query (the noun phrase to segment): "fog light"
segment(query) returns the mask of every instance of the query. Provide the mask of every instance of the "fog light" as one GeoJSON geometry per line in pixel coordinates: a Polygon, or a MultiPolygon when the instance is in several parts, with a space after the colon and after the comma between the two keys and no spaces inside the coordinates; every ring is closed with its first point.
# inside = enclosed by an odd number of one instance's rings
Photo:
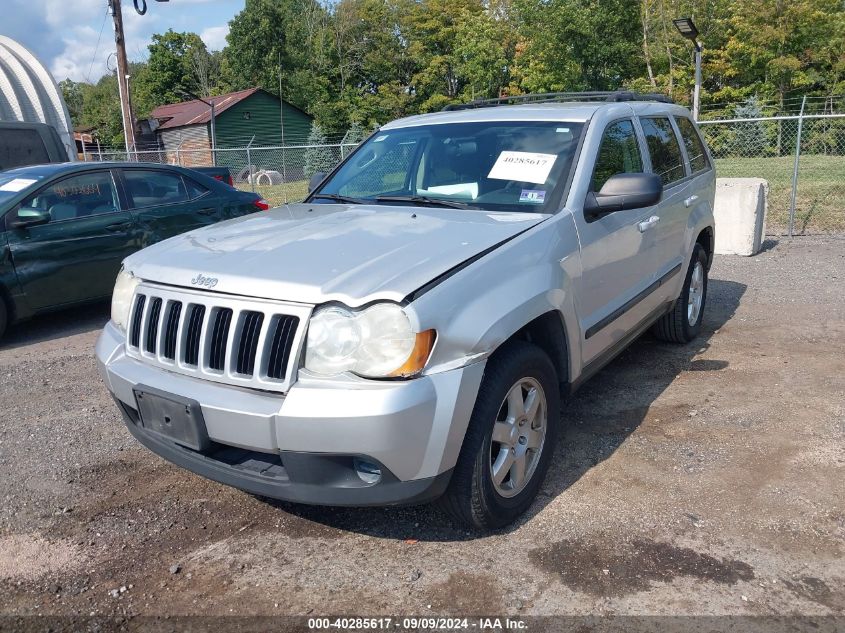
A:
{"type": "Polygon", "coordinates": [[[381,478],[381,468],[375,464],[354,457],[353,461],[354,469],[361,480],[365,483],[370,484],[374,484],[379,482],[381,478]]]}

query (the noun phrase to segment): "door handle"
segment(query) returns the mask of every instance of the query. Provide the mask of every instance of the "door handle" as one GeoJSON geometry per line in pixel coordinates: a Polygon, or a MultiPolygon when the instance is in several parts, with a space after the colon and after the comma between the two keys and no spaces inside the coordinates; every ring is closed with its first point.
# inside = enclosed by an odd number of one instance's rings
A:
{"type": "Polygon", "coordinates": [[[218,210],[215,208],[205,208],[207,209],[202,209],[196,212],[198,213],[198,214],[207,216],[212,215],[218,210]]]}
{"type": "Polygon", "coordinates": [[[108,231],[112,232],[116,232],[130,228],[131,223],[127,222],[120,222],[118,223],[109,224],[103,228],[108,231]]]}
{"type": "Polygon", "coordinates": [[[689,208],[695,202],[699,199],[697,195],[692,195],[686,199],[684,200],[685,207],[689,208]]]}
{"type": "Polygon", "coordinates": [[[642,233],[652,228],[657,225],[660,219],[658,216],[652,216],[646,220],[642,221],[637,224],[638,230],[642,233]]]}

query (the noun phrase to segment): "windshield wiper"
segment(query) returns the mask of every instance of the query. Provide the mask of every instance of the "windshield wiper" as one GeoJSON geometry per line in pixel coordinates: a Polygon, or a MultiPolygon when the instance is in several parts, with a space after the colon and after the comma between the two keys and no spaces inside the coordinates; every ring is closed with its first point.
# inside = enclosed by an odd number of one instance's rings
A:
{"type": "Polygon", "coordinates": [[[337,194],[329,194],[319,193],[312,196],[313,199],[327,199],[332,200],[338,202],[350,204],[363,204],[362,200],[355,198],[341,195],[337,194]]]}
{"type": "Polygon", "coordinates": [[[461,202],[419,195],[398,196],[390,195],[382,195],[375,198],[376,202],[412,202],[424,206],[435,206],[460,209],[469,209],[474,208],[467,204],[461,202]]]}

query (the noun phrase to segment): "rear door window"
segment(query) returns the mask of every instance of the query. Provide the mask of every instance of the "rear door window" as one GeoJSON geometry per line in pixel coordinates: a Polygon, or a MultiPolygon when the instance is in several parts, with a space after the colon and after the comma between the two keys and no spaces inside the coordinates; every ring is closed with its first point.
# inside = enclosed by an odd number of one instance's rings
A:
{"type": "Polygon", "coordinates": [[[661,178],[665,187],[682,179],[686,176],[684,161],[679,142],[668,117],[649,117],[640,119],[651,160],[653,172],[661,178]]]}
{"type": "Polygon", "coordinates": [[[185,202],[189,200],[187,189],[181,175],[155,170],[138,170],[128,169],[123,171],[127,193],[130,199],[132,208],[140,208],[185,202]]]}
{"type": "Polygon", "coordinates": [[[693,123],[685,117],[675,117],[690,162],[691,170],[693,174],[706,170],[709,167],[707,157],[703,143],[693,123]]]}

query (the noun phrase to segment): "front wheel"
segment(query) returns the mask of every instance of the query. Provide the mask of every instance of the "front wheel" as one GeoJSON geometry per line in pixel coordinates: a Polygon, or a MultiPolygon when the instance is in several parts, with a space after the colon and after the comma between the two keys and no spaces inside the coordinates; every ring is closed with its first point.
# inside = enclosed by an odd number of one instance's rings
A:
{"type": "Polygon", "coordinates": [[[463,445],[447,491],[441,500],[441,506],[464,526],[479,529],[489,529],[503,526],[515,520],[528,508],[535,497],[548,469],[557,436],[559,413],[559,389],[555,370],[548,356],[537,346],[521,341],[513,341],[495,353],[488,362],[463,445]]]}
{"type": "Polygon", "coordinates": [[[706,300],[708,280],[707,263],[707,256],[701,245],[696,243],[692,255],[690,264],[681,293],[672,310],[660,318],[653,326],[653,332],[657,338],[665,341],[683,344],[692,341],[700,332],[706,300]]]}

